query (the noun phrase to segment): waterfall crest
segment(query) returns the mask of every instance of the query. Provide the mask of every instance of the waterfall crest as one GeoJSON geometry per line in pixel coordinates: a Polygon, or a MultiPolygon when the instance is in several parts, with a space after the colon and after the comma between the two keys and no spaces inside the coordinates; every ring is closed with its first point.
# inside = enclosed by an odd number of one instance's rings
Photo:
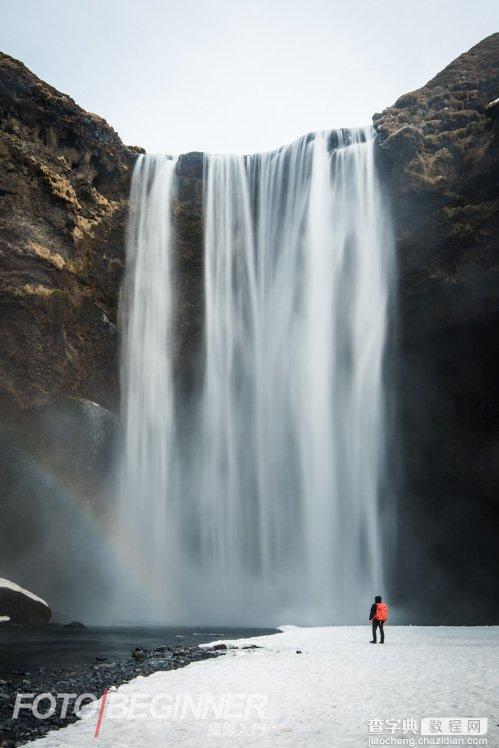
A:
{"type": "Polygon", "coordinates": [[[158,175],[175,167],[169,160],[138,163],[130,200],[141,208],[131,216],[127,284],[131,288],[124,350],[126,440],[122,476],[129,521],[144,536],[138,550],[147,575],[157,573],[158,564],[175,572],[163,575],[165,615],[171,622],[275,625],[283,621],[298,623],[348,623],[364,621],[366,601],[383,588],[379,491],[384,479],[385,430],[383,360],[392,269],[391,229],[375,173],[372,129],[311,134],[275,152],[251,156],[205,155],[204,198],[205,234],[204,242],[205,324],[201,387],[189,405],[194,425],[186,437],[175,439],[175,412],[180,412],[172,386],[170,330],[172,299],[168,284],[172,229],[167,227],[171,185],[144,173],[146,168],[158,175]],[[140,519],[145,506],[154,519],[140,519]]]}

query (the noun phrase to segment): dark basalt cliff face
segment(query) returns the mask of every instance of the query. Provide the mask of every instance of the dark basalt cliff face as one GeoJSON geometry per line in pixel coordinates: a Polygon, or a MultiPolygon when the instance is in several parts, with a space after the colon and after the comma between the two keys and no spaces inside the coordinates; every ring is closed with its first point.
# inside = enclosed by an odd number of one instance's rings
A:
{"type": "MultiPolygon", "coordinates": [[[[499,478],[499,412],[497,408],[499,304],[498,230],[499,226],[498,150],[499,34],[494,34],[460,57],[420,90],[402,96],[393,107],[373,117],[378,136],[377,163],[386,193],[393,205],[399,279],[389,358],[395,415],[391,451],[399,480],[397,494],[396,562],[392,571],[392,595],[412,621],[417,610],[425,620],[454,620],[439,604],[448,597],[459,600],[456,622],[488,620],[498,612],[492,576],[498,561],[493,523],[497,516],[496,486],[499,478]]],[[[38,79],[18,61],[0,53],[0,436],[6,445],[14,441],[53,470],[54,422],[46,408],[65,412],[75,430],[74,404],[64,405],[64,397],[85,398],[115,410],[119,399],[117,316],[119,290],[123,269],[128,194],[133,165],[140,149],[126,147],[103,119],[82,110],[69,98],[38,79]],[[49,421],[51,455],[43,447],[49,421]]],[[[202,330],[202,153],[181,155],[178,164],[178,192],[172,209],[176,231],[177,375],[182,387],[191,387],[202,330]]],[[[80,458],[88,464],[88,445],[79,445],[63,478],[96,503],[102,500],[102,489],[77,475],[80,458]]],[[[0,469],[0,486],[18,486],[20,476],[10,466],[0,469]]],[[[27,505],[30,515],[37,500],[31,480],[27,505]]],[[[13,504],[18,518],[22,492],[13,504]]],[[[16,581],[33,586],[28,574],[16,581]]],[[[65,456],[57,470],[69,464],[65,456]]]]}
{"type": "Polygon", "coordinates": [[[499,34],[493,34],[453,62],[424,87],[401,97],[394,106],[373,117],[379,137],[378,166],[393,205],[399,274],[394,354],[396,422],[391,447],[399,472],[396,562],[394,566],[393,592],[400,606],[423,619],[456,623],[499,620],[499,607],[494,569],[498,568],[497,538],[499,467],[499,352],[499,100],[499,34]]]}

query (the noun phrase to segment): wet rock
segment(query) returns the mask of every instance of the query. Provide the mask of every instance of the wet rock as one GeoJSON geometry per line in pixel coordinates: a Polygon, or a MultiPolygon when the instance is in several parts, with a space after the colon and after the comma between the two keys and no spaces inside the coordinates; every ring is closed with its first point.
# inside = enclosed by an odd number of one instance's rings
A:
{"type": "Polygon", "coordinates": [[[71,622],[63,625],[63,628],[84,629],[87,627],[82,623],[77,621],[73,621],[71,622]]]}
{"type": "Polygon", "coordinates": [[[51,611],[46,602],[29,591],[9,580],[0,578],[0,615],[9,619],[9,624],[28,626],[45,626],[51,618],[51,611]]]}
{"type": "MultiPolygon", "coordinates": [[[[40,693],[92,693],[99,695],[105,689],[111,689],[140,675],[145,676],[161,670],[178,669],[194,662],[224,655],[222,651],[214,652],[195,646],[183,648],[173,664],[170,656],[158,657],[157,651],[150,651],[138,647],[133,651],[141,654],[140,658],[122,662],[108,662],[90,666],[71,667],[70,669],[53,668],[37,675],[33,674],[30,680],[30,691],[36,695],[40,693]]],[[[33,718],[30,712],[22,709],[17,720],[11,720],[12,711],[15,701],[18,687],[9,682],[0,683],[5,698],[0,698],[0,734],[4,742],[0,744],[4,747],[7,734],[13,746],[44,735],[50,730],[65,726],[77,720],[70,706],[66,717],[62,719],[58,713],[42,722],[33,718]]]]}

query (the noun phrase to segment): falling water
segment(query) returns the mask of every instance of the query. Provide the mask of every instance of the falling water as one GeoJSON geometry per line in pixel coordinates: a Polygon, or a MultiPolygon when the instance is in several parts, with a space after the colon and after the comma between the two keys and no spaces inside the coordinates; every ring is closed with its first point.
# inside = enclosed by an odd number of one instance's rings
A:
{"type": "Polygon", "coordinates": [[[171,250],[172,235],[170,208],[174,179],[175,161],[160,155],[140,155],[137,160],[132,179],[127,244],[127,267],[121,302],[123,339],[122,356],[122,416],[124,424],[124,443],[119,480],[118,518],[116,534],[123,553],[128,557],[134,578],[118,586],[118,595],[126,595],[125,611],[132,618],[146,620],[165,617],[172,599],[172,588],[165,584],[165,570],[171,560],[172,548],[171,538],[172,520],[169,503],[175,458],[174,427],[174,400],[171,358],[172,342],[172,305],[171,250]]]}
{"type": "Polygon", "coordinates": [[[175,414],[185,404],[174,401],[171,370],[169,255],[171,231],[168,227],[172,161],[145,158],[137,167],[133,182],[128,266],[129,316],[125,332],[125,394],[126,440],[123,476],[128,518],[140,540],[137,548],[145,571],[168,589],[164,608],[170,620],[227,624],[342,623],[364,621],[366,604],[383,586],[379,496],[384,472],[384,426],[383,361],[391,271],[391,234],[375,173],[372,131],[368,129],[310,135],[275,152],[252,156],[214,155],[205,156],[205,332],[202,362],[203,382],[189,409],[195,428],[185,430],[190,436],[173,440],[175,414]]]}

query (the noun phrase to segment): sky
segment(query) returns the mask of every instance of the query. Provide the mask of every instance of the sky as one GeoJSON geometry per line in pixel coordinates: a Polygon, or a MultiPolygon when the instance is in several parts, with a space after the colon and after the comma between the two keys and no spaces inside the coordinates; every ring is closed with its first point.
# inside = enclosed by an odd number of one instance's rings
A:
{"type": "Polygon", "coordinates": [[[499,28],[499,0],[370,0],[95,0],[0,0],[0,49],[21,60],[41,78],[73,98],[81,106],[106,118],[127,145],[140,145],[150,152],[177,154],[193,150],[245,153],[274,149],[309,131],[370,124],[372,114],[392,104],[400,95],[423,85],[458,55],[499,28]]]}

